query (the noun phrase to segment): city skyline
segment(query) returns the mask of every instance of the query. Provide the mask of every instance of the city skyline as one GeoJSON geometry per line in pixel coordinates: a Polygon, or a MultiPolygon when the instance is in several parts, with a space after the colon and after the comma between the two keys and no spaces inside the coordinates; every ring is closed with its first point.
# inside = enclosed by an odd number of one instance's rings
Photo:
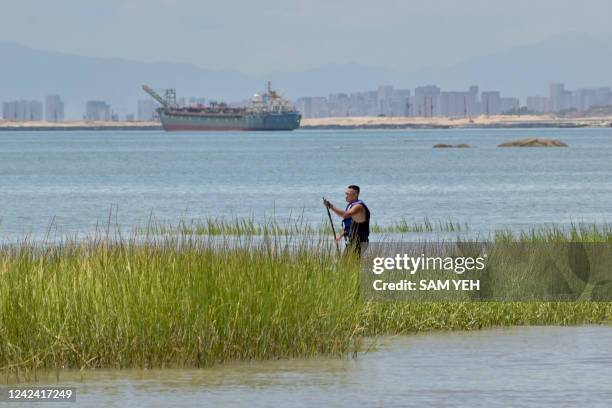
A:
{"type": "MultiPolygon", "coordinates": [[[[503,94],[497,90],[482,90],[476,84],[463,91],[443,89],[434,84],[424,85],[413,88],[398,89],[391,85],[379,85],[377,89],[348,93],[331,93],[326,96],[308,96],[297,98],[294,102],[305,118],[361,116],[449,117],[473,117],[481,115],[490,115],[532,113],[586,112],[594,108],[603,108],[608,114],[612,112],[612,91],[610,86],[603,86],[587,88],[566,89],[564,83],[550,81],[548,95],[535,95],[526,97],[523,102],[520,98],[503,94]]],[[[52,122],[60,122],[64,120],[64,101],[60,95],[46,95],[44,102],[44,111],[42,101],[22,99],[2,102],[2,115],[0,119],[12,121],[42,121],[44,112],[44,120],[52,122]]],[[[89,121],[101,121],[134,120],[145,121],[158,119],[156,110],[160,105],[152,99],[139,99],[135,104],[136,109],[124,114],[122,118],[115,112],[110,104],[103,100],[87,100],[81,119],[89,121]]],[[[203,97],[180,97],[177,101],[177,106],[188,106],[203,105],[212,101],[203,97]]],[[[244,105],[249,101],[231,102],[244,105]]]]}
{"type": "Polygon", "coordinates": [[[612,40],[612,34],[590,35],[581,32],[554,38],[530,47],[500,50],[495,54],[467,60],[449,69],[437,67],[418,72],[398,72],[380,67],[356,64],[339,64],[325,65],[313,70],[271,73],[263,76],[254,76],[232,71],[214,71],[178,63],[149,63],[113,58],[94,58],[33,49],[16,44],[0,42],[0,52],[6,60],[0,80],[0,100],[42,99],[49,94],[61,94],[65,101],[65,117],[71,119],[82,118],[84,104],[89,100],[106,100],[120,116],[135,112],[134,102],[145,97],[140,86],[145,83],[155,88],[175,88],[178,95],[188,97],[193,95],[230,102],[243,100],[264,88],[267,81],[271,80],[275,88],[292,101],[302,96],[327,95],[331,93],[352,93],[375,88],[381,84],[390,84],[399,89],[434,83],[447,90],[459,91],[477,83],[484,90],[498,90],[504,94],[524,99],[528,96],[548,94],[549,82],[563,82],[571,89],[610,85],[611,56],[601,52],[612,40]]]}
{"type": "Polygon", "coordinates": [[[389,85],[380,85],[378,89],[353,93],[332,93],[327,96],[303,97],[296,101],[298,109],[308,118],[355,116],[381,116],[434,117],[469,117],[483,115],[492,115],[530,113],[536,114],[549,113],[578,113],[587,112],[594,108],[602,108],[608,114],[612,113],[612,87],[606,86],[572,89],[566,89],[564,83],[550,81],[548,95],[532,95],[522,99],[511,95],[504,95],[498,90],[481,90],[477,84],[469,86],[467,90],[460,91],[443,89],[434,84],[419,86],[414,88],[414,94],[411,94],[412,89],[396,89],[389,85]]]}

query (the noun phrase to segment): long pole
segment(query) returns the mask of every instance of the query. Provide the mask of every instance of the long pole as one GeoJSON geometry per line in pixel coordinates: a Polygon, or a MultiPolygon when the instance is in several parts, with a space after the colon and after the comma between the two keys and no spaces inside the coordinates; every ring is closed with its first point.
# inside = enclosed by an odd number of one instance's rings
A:
{"type": "Polygon", "coordinates": [[[335,229],[330,211],[330,209],[326,207],[327,212],[330,223],[332,230],[334,238],[334,240],[337,250],[338,254],[340,254],[339,243],[338,245],[337,236],[335,230],[335,229]]]}

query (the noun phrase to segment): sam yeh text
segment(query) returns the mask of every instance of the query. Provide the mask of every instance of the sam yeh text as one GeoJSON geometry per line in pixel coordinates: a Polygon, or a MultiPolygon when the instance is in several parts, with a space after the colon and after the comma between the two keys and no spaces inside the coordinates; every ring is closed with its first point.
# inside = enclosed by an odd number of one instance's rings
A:
{"type": "Polygon", "coordinates": [[[395,282],[385,282],[381,280],[373,280],[373,289],[376,291],[452,291],[480,291],[480,280],[421,280],[417,282],[416,281],[402,280],[395,282]]]}

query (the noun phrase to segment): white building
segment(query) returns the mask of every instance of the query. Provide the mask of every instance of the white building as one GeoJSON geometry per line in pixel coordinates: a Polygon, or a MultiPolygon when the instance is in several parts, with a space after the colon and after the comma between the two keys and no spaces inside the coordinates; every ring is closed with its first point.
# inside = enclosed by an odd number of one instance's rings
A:
{"type": "Polygon", "coordinates": [[[390,104],[391,110],[389,113],[390,116],[410,116],[410,112],[411,108],[410,103],[411,91],[408,89],[398,89],[393,91],[390,104]]]}
{"type": "Polygon", "coordinates": [[[505,113],[518,112],[520,108],[520,101],[518,98],[510,97],[504,97],[500,98],[500,113],[505,114],[505,113]]]}
{"type": "Polygon", "coordinates": [[[340,93],[336,94],[330,94],[327,101],[329,112],[329,117],[343,117],[352,116],[351,108],[350,103],[350,99],[348,95],[344,93],[340,93]]]}
{"type": "Polygon", "coordinates": [[[298,99],[296,103],[296,107],[302,114],[304,118],[316,118],[329,117],[330,115],[327,98],[323,97],[304,97],[298,99]]]}
{"type": "Polygon", "coordinates": [[[593,107],[602,107],[610,105],[610,96],[611,92],[609,87],[602,87],[598,88],[582,88],[571,92],[571,102],[569,108],[573,108],[579,111],[586,111],[593,107]]]}
{"type": "Polygon", "coordinates": [[[572,96],[570,91],[565,90],[564,84],[560,83],[550,83],[550,92],[549,97],[552,111],[555,112],[568,109],[571,107],[571,102],[572,96]]]}
{"type": "Polygon", "coordinates": [[[137,110],[137,119],[140,121],[148,121],[153,120],[158,118],[158,114],[156,110],[158,108],[159,104],[152,100],[148,99],[149,100],[139,100],[137,110]]]}
{"type": "Polygon", "coordinates": [[[379,114],[378,99],[378,91],[365,91],[363,92],[358,92],[350,94],[350,102],[351,116],[375,116],[379,114]]]}
{"type": "Polygon", "coordinates": [[[394,91],[392,86],[388,85],[380,85],[377,90],[377,96],[378,114],[385,115],[389,116],[392,115],[392,99],[394,91]]]}
{"type": "Polygon", "coordinates": [[[102,101],[87,101],[86,107],[85,120],[92,121],[111,121],[112,119],[111,108],[106,102],[102,101]]]}
{"type": "Polygon", "coordinates": [[[481,109],[483,114],[488,115],[497,115],[501,113],[501,97],[499,91],[489,91],[481,93],[481,109]]]}
{"type": "Polygon", "coordinates": [[[434,85],[428,85],[415,88],[415,95],[413,103],[413,116],[422,117],[430,117],[439,115],[439,111],[438,106],[439,102],[440,88],[434,85]]]}
{"type": "Polygon", "coordinates": [[[45,100],[45,119],[50,122],[60,122],[64,120],[64,104],[59,95],[48,95],[45,100]]]}
{"type": "Polygon", "coordinates": [[[4,120],[17,121],[41,121],[43,118],[43,110],[41,101],[29,100],[21,100],[17,101],[3,102],[2,117],[3,115],[4,120]]]}
{"type": "Polygon", "coordinates": [[[540,96],[529,96],[526,100],[526,105],[528,110],[533,112],[542,113],[551,112],[550,100],[548,98],[540,96]]]}
{"type": "Polygon", "coordinates": [[[437,116],[452,117],[467,117],[479,115],[478,86],[471,86],[468,91],[458,92],[440,92],[438,99],[438,105],[437,116]]]}

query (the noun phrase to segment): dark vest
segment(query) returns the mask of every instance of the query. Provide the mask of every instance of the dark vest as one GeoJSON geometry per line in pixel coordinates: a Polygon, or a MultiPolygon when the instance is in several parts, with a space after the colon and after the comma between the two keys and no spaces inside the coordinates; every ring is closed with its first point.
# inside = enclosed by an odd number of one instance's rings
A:
{"type": "Polygon", "coordinates": [[[346,212],[356,204],[361,204],[365,210],[366,217],[364,222],[360,223],[353,221],[351,217],[344,218],[342,222],[343,228],[345,232],[344,237],[346,241],[351,242],[368,242],[370,230],[369,226],[370,218],[370,212],[368,208],[363,201],[357,200],[348,204],[345,210],[346,212]]]}

